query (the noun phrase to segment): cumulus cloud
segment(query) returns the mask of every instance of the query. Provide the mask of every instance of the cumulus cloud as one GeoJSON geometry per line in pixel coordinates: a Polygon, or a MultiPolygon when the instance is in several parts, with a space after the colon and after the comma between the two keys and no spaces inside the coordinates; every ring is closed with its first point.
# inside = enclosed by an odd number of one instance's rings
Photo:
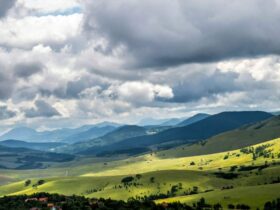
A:
{"type": "Polygon", "coordinates": [[[168,86],[160,85],[156,85],[146,82],[141,82],[137,81],[135,82],[126,82],[118,87],[116,91],[117,97],[121,99],[122,100],[128,101],[134,104],[143,105],[152,102],[157,99],[169,99],[173,97],[173,93],[172,89],[168,86]]]}
{"type": "Polygon", "coordinates": [[[19,19],[11,17],[4,21],[0,21],[0,45],[7,47],[13,48],[14,47],[27,49],[31,49],[35,46],[40,44],[52,46],[55,48],[62,48],[66,45],[69,40],[73,39],[79,35],[80,31],[80,25],[82,18],[82,14],[71,14],[73,15],[61,16],[52,16],[50,15],[38,17],[39,16],[25,16],[19,19]]]}
{"type": "Polygon", "coordinates": [[[0,109],[3,120],[1,126],[9,127],[16,123],[28,123],[36,128],[43,120],[47,127],[58,127],[73,126],[105,120],[111,120],[127,122],[134,122],[143,117],[180,117],[202,112],[213,113],[226,110],[237,110],[254,109],[270,111],[279,109],[280,99],[280,40],[278,35],[280,30],[279,0],[268,0],[264,3],[259,0],[235,1],[216,0],[206,2],[202,0],[144,0],[140,1],[132,0],[86,0],[82,1],[78,0],[18,0],[14,6],[2,6],[15,1],[0,1],[0,16],[5,17],[0,20],[0,104],[4,104],[0,109]]]}
{"type": "Polygon", "coordinates": [[[32,109],[25,110],[25,116],[29,118],[44,117],[48,117],[59,116],[60,114],[56,109],[46,102],[42,100],[36,100],[35,103],[35,108],[30,108],[32,109]]]}
{"type": "Polygon", "coordinates": [[[4,17],[9,9],[15,4],[16,0],[0,0],[0,6],[1,4],[0,9],[0,18],[4,17]]]}
{"type": "Polygon", "coordinates": [[[153,0],[155,1],[145,0],[140,1],[134,0],[113,0],[109,1],[97,0],[95,1],[87,0],[85,8],[87,9],[85,17],[85,31],[89,34],[99,34],[107,38],[108,42],[108,49],[113,49],[123,46],[126,63],[129,67],[162,67],[178,65],[184,63],[217,61],[229,58],[250,57],[261,55],[276,54],[280,54],[280,41],[278,37],[280,29],[280,3],[276,0],[269,0],[264,3],[260,0],[237,1],[216,0],[207,2],[203,0],[153,0]]]}

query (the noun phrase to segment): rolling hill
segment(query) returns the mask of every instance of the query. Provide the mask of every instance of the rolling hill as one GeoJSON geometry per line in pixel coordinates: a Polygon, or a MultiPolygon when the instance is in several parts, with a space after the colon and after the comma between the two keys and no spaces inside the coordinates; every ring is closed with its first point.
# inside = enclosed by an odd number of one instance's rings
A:
{"type": "Polygon", "coordinates": [[[89,155],[101,153],[105,154],[107,152],[109,153],[113,151],[116,153],[129,150],[137,150],[144,151],[139,148],[146,148],[157,145],[178,141],[182,144],[187,143],[191,143],[206,139],[218,134],[238,128],[247,124],[255,123],[272,117],[273,115],[265,112],[255,111],[246,111],[244,112],[224,112],[208,117],[205,119],[189,125],[188,126],[171,128],[172,129],[165,130],[156,134],[147,136],[140,136],[126,139],[114,144],[102,146],[95,146],[80,152],[80,154],[89,155]]]}
{"type": "Polygon", "coordinates": [[[3,146],[13,148],[24,148],[37,150],[48,151],[53,149],[57,147],[60,147],[66,144],[58,142],[43,143],[29,142],[28,142],[16,140],[6,140],[4,141],[0,141],[0,145],[3,146]]]}
{"type": "Polygon", "coordinates": [[[146,128],[134,125],[127,125],[116,129],[113,131],[101,137],[97,138],[87,141],[81,142],[71,145],[67,145],[63,147],[57,149],[58,152],[77,153],[87,148],[95,147],[99,147],[104,145],[108,145],[116,143],[124,139],[140,136],[144,135],[148,135],[147,134],[148,129],[146,128]]]}
{"type": "Polygon", "coordinates": [[[172,149],[168,151],[159,152],[159,154],[164,154],[168,156],[181,157],[186,156],[201,155],[214,153],[227,151],[244,147],[256,144],[267,141],[267,140],[276,138],[280,137],[280,116],[276,116],[264,121],[263,121],[250,125],[244,126],[240,128],[227,132],[214,136],[206,141],[197,143],[192,145],[186,145],[176,148],[172,149]]]}
{"type": "Polygon", "coordinates": [[[197,114],[183,121],[176,125],[181,126],[185,126],[195,123],[204,119],[205,119],[211,115],[208,114],[201,113],[197,114]]]}
{"type": "Polygon", "coordinates": [[[164,202],[182,201],[191,204],[199,200],[203,197],[206,198],[207,203],[221,203],[226,210],[228,204],[235,204],[240,203],[247,204],[254,208],[263,206],[265,202],[278,198],[279,192],[280,152],[280,138],[255,145],[252,145],[250,151],[246,148],[208,155],[177,158],[161,159],[154,153],[119,161],[106,162],[107,164],[91,162],[91,164],[71,166],[62,168],[54,168],[30,171],[14,171],[6,172],[5,175],[12,174],[12,176],[21,177],[19,181],[15,181],[9,184],[0,186],[0,196],[9,195],[32,194],[38,192],[47,192],[68,195],[76,194],[88,197],[101,198],[108,198],[126,200],[132,197],[137,198],[149,198],[154,200],[165,197],[165,199],[156,201],[159,203],[164,202]],[[44,184],[34,187],[32,185],[39,182],[40,178],[44,180],[44,184]],[[26,187],[25,182],[28,178],[32,183],[26,187]],[[132,180],[125,184],[123,180],[128,179],[132,180]],[[258,156],[253,156],[254,150],[258,156]],[[64,171],[63,175],[57,175],[64,171]]]}
{"type": "Polygon", "coordinates": [[[44,168],[48,167],[50,163],[64,162],[71,161],[73,160],[75,156],[67,154],[59,154],[50,152],[46,152],[35,150],[23,148],[13,148],[2,146],[0,146],[0,168],[7,169],[33,169],[44,168]]]}
{"type": "Polygon", "coordinates": [[[61,141],[67,143],[69,143],[68,144],[80,142],[96,138],[103,136],[106,134],[111,132],[117,128],[114,126],[105,126],[103,127],[93,127],[85,131],[77,133],[66,138],[61,141]]]}
{"type": "Polygon", "coordinates": [[[76,128],[65,128],[48,131],[44,131],[40,132],[30,128],[26,127],[18,127],[14,128],[0,136],[0,141],[13,139],[14,140],[18,140],[30,142],[60,142],[71,143],[90,139],[93,137],[95,138],[103,135],[109,132],[114,128],[116,128],[120,125],[114,123],[106,122],[93,125],[84,125],[80,127],[76,128]]]}

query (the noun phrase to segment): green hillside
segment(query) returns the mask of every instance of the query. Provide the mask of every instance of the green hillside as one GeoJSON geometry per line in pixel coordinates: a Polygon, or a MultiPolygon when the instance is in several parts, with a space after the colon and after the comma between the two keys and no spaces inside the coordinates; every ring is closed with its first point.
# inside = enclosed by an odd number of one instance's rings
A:
{"type": "Polygon", "coordinates": [[[160,152],[157,154],[161,157],[179,157],[209,154],[220,152],[228,151],[260,143],[268,140],[273,139],[280,137],[280,115],[272,118],[252,125],[248,125],[237,129],[232,131],[226,132],[215,136],[203,142],[201,142],[191,145],[186,145],[166,151],[160,152]]]}
{"type": "Polygon", "coordinates": [[[99,147],[105,145],[112,144],[124,139],[145,135],[147,134],[147,130],[143,127],[132,125],[127,125],[116,129],[113,131],[101,137],[86,141],[81,142],[71,145],[67,145],[63,147],[56,149],[57,152],[76,153],[77,153],[88,148],[95,147],[99,147]]]}
{"type": "Polygon", "coordinates": [[[183,202],[191,203],[205,197],[208,202],[214,203],[219,199],[225,207],[228,203],[238,203],[243,202],[252,206],[261,206],[267,201],[279,197],[280,181],[280,139],[275,139],[270,141],[237,150],[207,155],[178,158],[171,157],[163,159],[159,157],[155,153],[137,157],[132,157],[125,160],[118,160],[110,162],[97,162],[92,159],[78,161],[67,166],[67,163],[59,166],[44,170],[18,171],[10,171],[0,172],[4,176],[13,178],[21,181],[8,184],[0,187],[0,195],[25,194],[31,194],[35,192],[40,192],[59,193],[67,195],[77,194],[89,197],[100,197],[126,200],[131,197],[140,198],[147,196],[152,199],[157,199],[167,197],[167,200],[161,200],[158,202],[167,201],[175,201],[177,199],[183,202]],[[252,192],[258,199],[257,204],[250,198],[252,192]],[[27,187],[24,183],[30,178],[31,182],[27,187]],[[44,180],[43,185],[37,185],[39,180],[44,180]],[[260,196],[265,193],[268,196],[260,196]],[[227,199],[223,200],[225,196],[227,199]]]}
{"type": "Polygon", "coordinates": [[[21,169],[19,170],[28,169],[32,169],[45,168],[49,166],[51,164],[59,162],[66,162],[74,160],[75,156],[67,154],[60,154],[49,152],[47,152],[36,150],[24,148],[12,148],[8,147],[0,146],[0,169],[21,169]]]}
{"type": "Polygon", "coordinates": [[[195,123],[191,124],[187,126],[171,128],[155,134],[153,135],[144,135],[136,137],[125,139],[116,143],[111,144],[96,148],[97,147],[93,147],[84,151],[80,152],[80,154],[89,155],[96,155],[104,153],[111,153],[112,151],[116,154],[121,154],[127,151],[135,150],[139,150],[138,154],[148,150],[152,147],[156,147],[161,146],[164,144],[179,142],[182,144],[197,142],[203,140],[230,130],[236,129],[245,125],[251,124],[265,120],[270,119],[273,115],[265,112],[255,111],[245,111],[241,112],[224,112],[214,115],[208,117],[195,123]]]}

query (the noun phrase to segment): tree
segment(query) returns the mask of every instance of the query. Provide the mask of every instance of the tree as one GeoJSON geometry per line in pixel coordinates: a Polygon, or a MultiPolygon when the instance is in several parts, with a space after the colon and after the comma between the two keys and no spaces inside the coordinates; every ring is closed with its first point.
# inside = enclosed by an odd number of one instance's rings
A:
{"type": "Polygon", "coordinates": [[[45,180],[38,180],[37,185],[43,185],[45,182],[45,180]]]}
{"type": "Polygon", "coordinates": [[[27,180],[26,179],[25,184],[26,187],[30,185],[31,184],[31,180],[27,180]]]}

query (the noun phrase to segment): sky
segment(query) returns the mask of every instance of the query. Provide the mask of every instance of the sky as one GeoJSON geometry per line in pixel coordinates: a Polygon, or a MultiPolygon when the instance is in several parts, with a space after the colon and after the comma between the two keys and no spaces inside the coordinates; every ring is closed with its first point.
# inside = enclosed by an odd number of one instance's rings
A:
{"type": "Polygon", "coordinates": [[[184,117],[203,112],[210,113],[233,110],[251,110],[280,111],[280,0],[236,0],[232,1],[224,0],[140,0],[0,0],[0,133],[14,126],[27,126],[42,130],[76,126],[104,121],[111,121],[125,123],[135,123],[144,118],[161,118],[184,117]]]}

